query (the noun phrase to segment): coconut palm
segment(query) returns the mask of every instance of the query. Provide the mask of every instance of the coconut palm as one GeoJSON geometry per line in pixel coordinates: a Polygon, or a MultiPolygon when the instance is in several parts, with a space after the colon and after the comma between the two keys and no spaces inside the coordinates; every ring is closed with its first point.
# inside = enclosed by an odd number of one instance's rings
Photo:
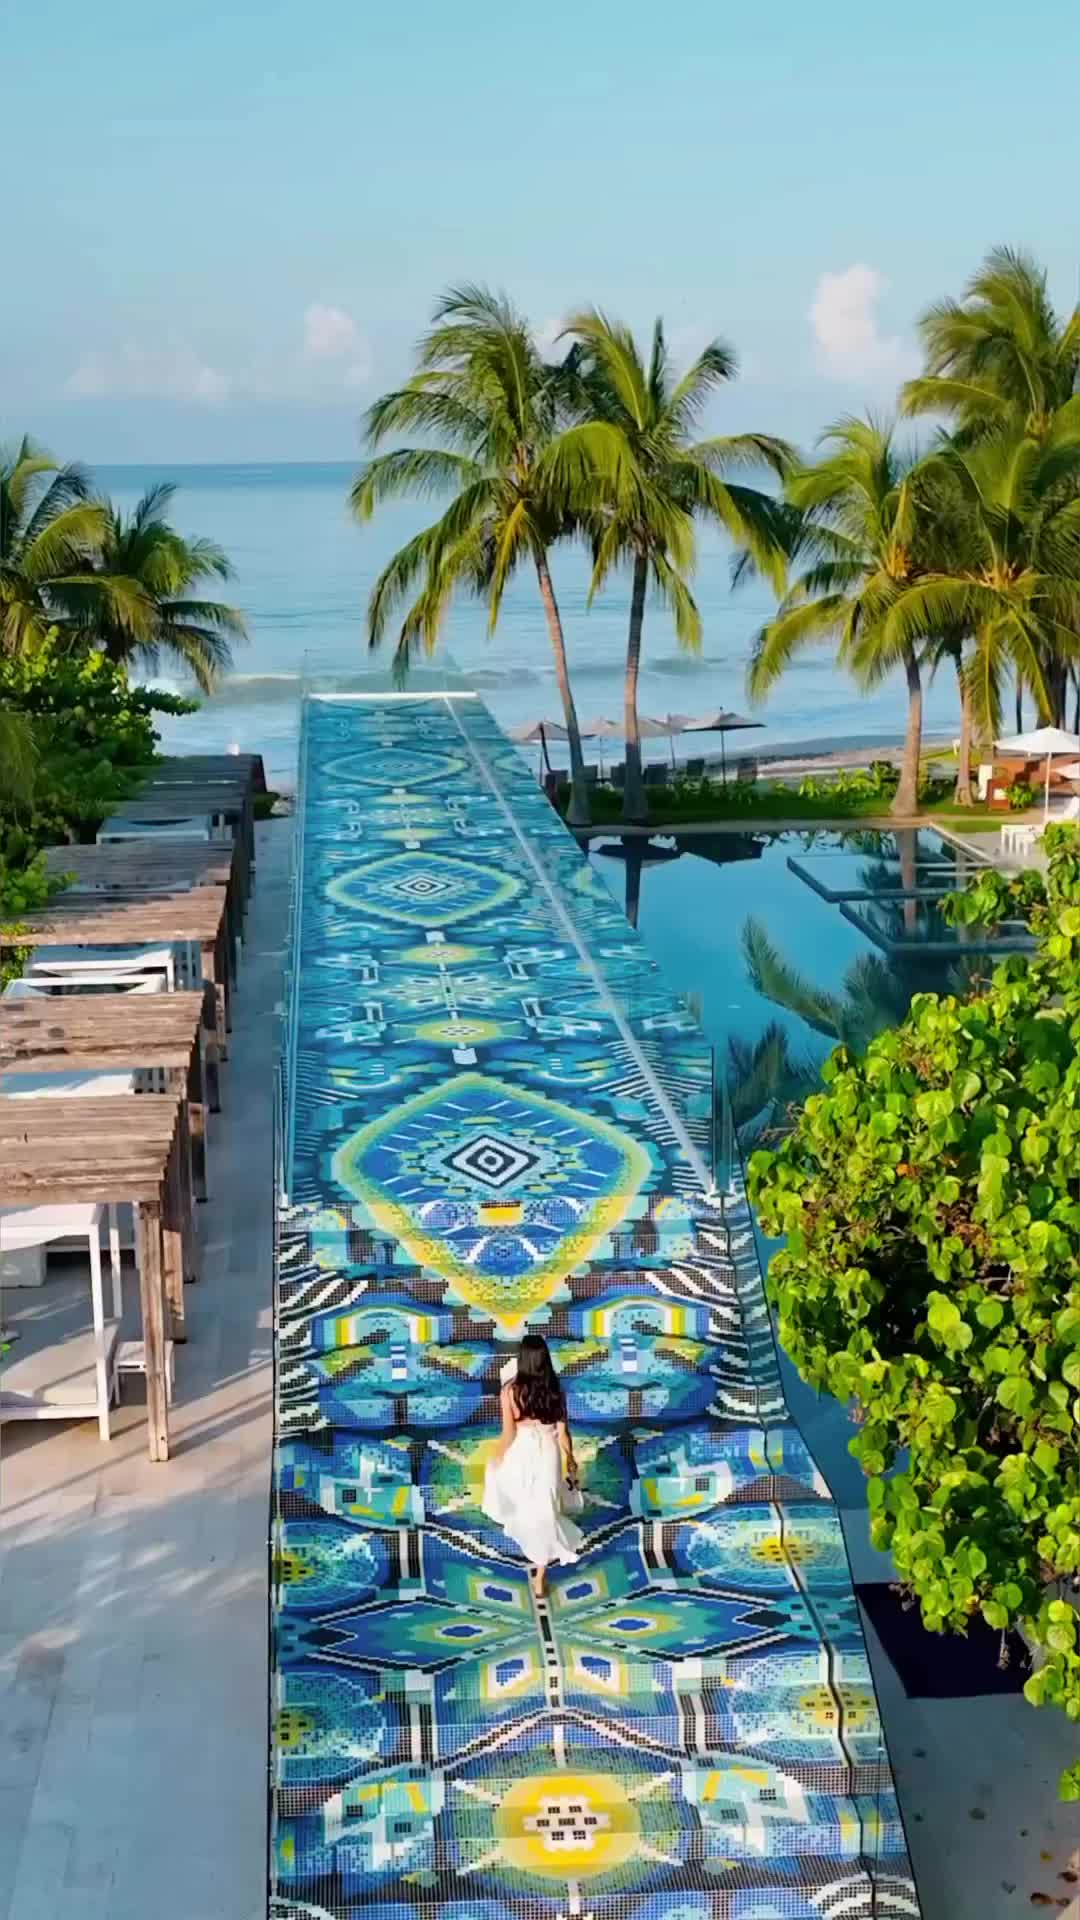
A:
{"type": "Polygon", "coordinates": [[[778,1022],[769,1022],[753,1043],[733,1035],[728,1037],[727,1087],[732,1117],[744,1151],[752,1144],[763,1143],[787,1130],[790,1112],[820,1087],[820,1072],[815,1060],[808,1055],[799,1058],[793,1051],[789,1035],[778,1022]]]}
{"type": "Polygon", "coordinates": [[[390,436],[418,433],[440,444],[401,447],[369,458],[351,489],[351,508],[360,521],[369,521],[380,502],[406,495],[450,494],[444,513],[396,553],[375,582],[367,610],[369,644],[377,648],[398,610],[404,606],[394,654],[398,672],[405,671],[417,647],[433,650],[452,596],[459,589],[486,599],[491,632],[496,626],[506,585],[522,565],[534,570],[545,615],[568,739],[571,769],[570,822],[585,825],[590,817],[579,726],[569,676],[563,627],[550,569],[550,548],[573,527],[567,484],[572,460],[551,458],[561,425],[561,371],[544,363],[527,324],[505,298],[478,286],[451,288],[436,304],[432,328],[419,347],[419,368],[404,387],[383,396],[370,408],[365,421],[369,443],[376,448],[390,436]]]}
{"type": "MultiPolygon", "coordinates": [[[[594,562],[590,600],[616,568],[630,564],[631,596],[624,690],[625,771],[624,818],[633,822],[645,817],[637,698],[646,597],[650,586],[672,613],[678,644],[694,652],[701,647],[701,618],[688,584],[695,562],[694,520],[707,519],[722,527],[777,586],[782,578],[783,554],[777,503],[768,495],[723,476],[748,467],[786,473],[792,453],[783,441],[759,432],[699,439],[694,435],[711,394],[736,375],[734,351],[718,339],[705,348],[681,377],[675,377],[660,320],[655,324],[647,366],[627,328],[591,309],[572,316],[565,329],[581,356],[568,367],[568,385],[580,425],[564,435],[559,452],[583,463],[590,479],[580,515],[592,539],[594,562]]],[[[573,489],[578,475],[571,469],[566,478],[573,489]]]]}
{"type": "Polygon", "coordinates": [[[90,573],[84,580],[59,582],[51,594],[58,610],[54,620],[62,636],[84,638],[97,645],[114,661],[157,668],[163,659],[189,673],[203,692],[209,694],[232,663],[232,642],[246,637],[244,617],[234,608],[196,593],[203,581],[230,579],[232,567],[220,546],[205,538],[185,538],[174,529],[167,516],[176,487],[161,483],[147,490],[127,517],[106,501],[97,552],[90,573]],[[100,593],[101,582],[123,582],[138,599],[134,619],[128,602],[111,603],[100,593]]]}
{"type": "Polygon", "coordinates": [[[903,584],[882,620],[885,651],[915,647],[933,635],[964,633],[972,637],[972,652],[966,668],[975,716],[982,732],[991,738],[1000,728],[1002,684],[1010,672],[1031,690],[1043,717],[1057,717],[1056,677],[1066,684],[1069,668],[1080,655],[1080,402],[1080,397],[1057,409],[1038,436],[1017,425],[980,436],[969,445],[945,440],[926,457],[912,480],[926,507],[952,496],[957,506],[949,521],[955,537],[939,542],[920,578],[903,584]]]}
{"type": "Polygon", "coordinates": [[[27,717],[14,708],[0,706],[0,806],[29,806],[33,800],[38,758],[31,725],[27,717]]]}
{"type": "MultiPolygon", "coordinates": [[[[1061,317],[1050,300],[1046,274],[1029,255],[1002,247],[991,252],[969,283],[960,302],[949,298],[929,308],[920,322],[926,362],[925,374],[905,384],[900,405],[907,414],[932,413],[952,416],[959,447],[966,448],[989,433],[1059,443],[1076,408],[1080,371],[1080,304],[1061,317]]],[[[1064,726],[1069,674],[1069,647],[1052,640],[1044,657],[1041,690],[1034,688],[1038,708],[1064,726]]],[[[1025,680],[1019,662],[1015,662],[1016,730],[1022,731],[1022,703],[1025,680]]],[[[1075,488],[1075,478],[1066,473],[1057,478],[1059,496],[1066,499],[1075,488]]],[[[962,686],[981,678],[980,662],[973,660],[962,678],[962,686]]]]}
{"type": "Polygon", "coordinates": [[[98,616],[124,620],[136,630],[149,613],[140,589],[134,583],[99,572],[93,564],[104,537],[107,515],[105,504],[92,498],[89,478],[78,465],[61,466],[26,436],[15,448],[0,451],[0,651],[18,655],[41,643],[55,621],[58,602],[63,595],[78,593],[98,616]]]}
{"type": "Polygon", "coordinates": [[[899,449],[890,426],[850,417],[833,424],[822,437],[823,457],[789,475],[786,498],[798,517],[792,539],[793,558],[803,560],[803,570],[774,615],[755,637],[748,679],[751,697],[762,700],[801,650],[828,640],[836,643],[839,661],[865,686],[872,686],[900,667],[905,674],[908,701],[907,723],[900,779],[891,811],[910,816],[917,808],[922,726],[922,678],[919,649],[914,641],[894,642],[886,637],[886,616],[902,589],[917,580],[930,561],[933,527],[924,500],[912,488],[913,457],[899,449]]]}
{"type": "Polygon", "coordinates": [[[967,439],[1020,422],[1035,439],[1045,436],[1055,412],[1073,397],[1080,383],[1080,305],[1062,319],[1049,299],[1046,274],[1029,255],[1005,248],[993,249],[969,283],[961,300],[946,299],[930,307],[919,322],[927,365],[924,374],[907,382],[900,395],[903,412],[950,414],[967,439]]]}

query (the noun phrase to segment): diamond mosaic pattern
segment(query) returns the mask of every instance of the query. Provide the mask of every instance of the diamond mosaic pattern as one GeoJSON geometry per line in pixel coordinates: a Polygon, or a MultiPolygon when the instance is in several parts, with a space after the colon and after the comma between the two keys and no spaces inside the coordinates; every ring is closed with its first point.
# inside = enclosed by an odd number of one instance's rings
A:
{"type": "Polygon", "coordinates": [[[288,1203],[279,1223],[273,1559],[272,1920],[911,1920],[919,1916],[836,1511],[780,1397],[758,1275],[732,1257],[733,1222],[702,1197],[700,1175],[656,1087],[678,1088],[684,1116],[709,1105],[708,1049],[479,703],[317,701],[305,713],[303,889],[293,951],[295,1019],[288,1071],[288,1203]],[[536,1604],[518,1553],[480,1509],[484,1469],[498,1429],[500,1371],[525,1325],[544,1331],[563,1379],[583,1473],[585,1547],[536,1604]]]}

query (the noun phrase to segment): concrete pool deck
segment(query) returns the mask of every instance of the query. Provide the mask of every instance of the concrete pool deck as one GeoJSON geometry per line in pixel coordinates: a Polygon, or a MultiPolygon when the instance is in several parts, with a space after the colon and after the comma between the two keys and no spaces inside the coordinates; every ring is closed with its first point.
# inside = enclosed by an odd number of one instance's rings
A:
{"type": "Polygon", "coordinates": [[[0,1920],[262,1920],[265,1915],[267,1527],[271,1442],[272,1069],[277,1047],[292,822],[258,825],[258,885],[250,906],[220,1116],[211,1122],[211,1199],[197,1210],[205,1278],[188,1292],[189,1340],[177,1356],[173,1458],[163,1466],[148,1462],[140,1387],[127,1387],[108,1447],[99,1442],[95,1423],[4,1426],[0,1467],[0,1920]]]}

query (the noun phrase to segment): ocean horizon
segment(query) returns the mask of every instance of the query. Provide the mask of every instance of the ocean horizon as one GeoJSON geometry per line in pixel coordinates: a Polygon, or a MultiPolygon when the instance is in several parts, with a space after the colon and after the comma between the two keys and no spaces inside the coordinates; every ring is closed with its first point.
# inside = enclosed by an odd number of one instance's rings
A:
{"type": "MultiPolygon", "coordinates": [[[[212,538],[226,550],[235,574],[223,593],[248,619],[249,641],[236,650],[234,671],[195,715],[160,724],[169,751],[222,751],[232,744],[264,755],[271,784],[290,784],[295,772],[300,698],[305,669],[342,670],[389,662],[391,642],[375,657],[367,649],[363,618],[372,583],[393,552],[438,511],[432,502],[385,507],[364,527],[351,520],[346,497],[359,462],[92,465],[95,483],[126,512],[149,484],[174,481],[173,519],[182,532],[212,538]]],[[[728,737],[730,752],[894,744],[902,736],[906,698],[900,675],[865,695],[837,668],[827,649],[797,661],[765,705],[750,707],[744,682],[754,633],[773,610],[772,594],[760,583],[730,589],[730,545],[708,529],[701,536],[693,589],[704,621],[703,649],[697,656],[680,651],[667,610],[650,603],[646,616],[639,702],[641,714],[698,713],[725,706],[763,723],[760,730],[728,737]]],[[[449,609],[440,654],[471,679],[501,725],[511,727],[560,714],[548,636],[535,580],[523,574],[508,588],[495,636],[488,635],[486,611],[462,598],[449,609]]],[[[583,551],[569,547],[553,551],[552,565],[580,719],[619,718],[629,599],[629,578],[615,577],[588,608],[589,566],[583,551]]],[[[955,687],[947,671],[926,687],[925,722],[928,736],[948,734],[958,725],[955,687]]],[[[177,693],[193,690],[166,667],[153,680],[177,693]]],[[[704,736],[696,751],[718,751],[717,736],[704,736]]]]}

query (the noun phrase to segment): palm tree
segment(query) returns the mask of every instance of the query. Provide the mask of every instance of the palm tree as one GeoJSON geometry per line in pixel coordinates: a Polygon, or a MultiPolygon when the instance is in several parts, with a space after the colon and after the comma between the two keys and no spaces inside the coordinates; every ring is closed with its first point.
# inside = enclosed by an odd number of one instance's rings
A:
{"type": "Polygon", "coordinates": [[[900,779],[891,811],[906,816],[917,810],[922,724],[922,679],[919,653],[914,642],[893,643],[886,632],[886,617],[902,589],[916,580],[929,560],[932,527],[912,486],[913,459],[898,449],[891,429],[874,421],[847,418],[831,426],[822,437],[823,457],[789,476],[786,498],[798,517],[792,537],[792,554],[805,560],[803,571],[773,617],[755,637],[748,681],[751,697],[763,699],[801,649],[830,639],[837,644],[839,661],[865,686],[873,686],[899,666],[904,670],[908,700],[907,724],[900,779]]]}
{"type": "Polygon", "coordinates": [[[712,341],[679,379],[673,373],[661,321],[656,321],[647,367],[629,330],[592,309],[573,315],[565,328],[581,352],[567,370],[569,387],[580,424],[563,436],[562,450],[585,462],[591,480],[580,513],[594,545],[590,601],[614,568],[629,563],[632,581],[624,692],[625,769],[624,819],[637,822],[646,816],[637,699],[646,595],[650,585],[671,611],[679,644],[694,652],[701,647],[701,618],[687,582],[695,563],[694,519],[706,518],[723,527],[777,585],[782,577],[783,559],[777,503],[767,495],[722,477],[734,469],[764,466],[783,476],[792,457],[786,443],[759,432],[696,440],[694,432],[711,393],[736,375],[736,354],[720,340],[712,341]]]}
{"type": "Polygon", "coordinates": [[[1065,320],[1057,315],[1049,298],[1046,274],[1029,255],[1006,248],[993,249],[969,283],[960,302],[948,298],[930,307],[919,322],[926,359],[926,373],[907,382],[901,393],[901,409],[908,414],[951,414],[966,439],[1021,422],[1035,439],[1048,432],[1054,413],[1074,396],[1080,382],[1080,305],[1065,320]]]}
{"type": "Polygon", "coordinates": [[[55,623],[57,602],[63,594],[80,593],[98,614],[124,620],[136,628],[147,612],[140,592],[130,581],[101,574],[93,566],[104,536],[108,509],[91,497],[90,481],[80,466],[61,466],[26,436],[14,449],[0,450],[0,652],[17,655],[38,646],[55,623]]]}
{"type": "MultiPolygon", "coordinates": [[[[1069,420],[1080,383],[1080,304],[1064,317],[1058,316],[1050,299],[1045,271],[1027,254],[1000,247],[991,252],[970,281],[960,302],[948,298],[927,310],[920,323],[926,362],[925,374],[906,383],[900,400],[906,414],[936,413],[953,417],[958,444],[964,449],[990,433],[1045,442],[1061,439],[1062,415],[1069,420]]],[[[1068,648],[1052,642],[1043,666],[1043,696],[1036,695],[1036,704],[1064,726],[1068,684],[1068,648]]],[[[1023,671],[1015,662],[1016,730],[1022,731],[1023,671]]],[[[1067,494],[1076,481],[1066,476],[1059,483],[1067,494]]]]}
{"type": "Polygon", "coordinates": [[[459,587],[486,600],[493,633],[508,580],[524,564],[534,569],[545,614],[569,746],[571,775],[570,824],[587,825],[590,816],[581,739],[566,657],[564,630],[549,566],[550,547],[573,528],[567,481],[573,459],[552,457],[562,420],[562,371],[544,364],[527,324],[504,297],[477,286],[449,289],[435,307],[432,329],[420,345],[418,369],[404,387],[379,398],[366,415],[367,438],[375,448],[392,435],[418,433],[442,443],[437,446],[404,446],[370,458],[359,474],[349,496],[356,518],[367,522],[382,501],[408,495],[451,494],[446,511],[392,557],[374,585],[367,612],[369,644],[378,647],[397,608],[407,602],[396,642],[396,668],[404,672],[418,644],[433,650],[450,600],[459,587]]]}
{"type": "Polygon", "coordinates": [[[63,635],[85,638],[100,647],[113,661],[156,668],[164,656],[190,674],[203,692],[209,694],[232,663],[232,641],[246,637],[245,620],[236,609],[195,593],[203,580],[228,580],[233,570],[219,545],[205,538],[184,538],[166,518],[176,487],[167,483],[149,488],[126,518],[106,501],[99,545],[92,570],[86,581],[56,583],[52,596],[59,610],[55,623],[63,635]],[[101,596],[100,585],[123,580],[138,597],[137,618],[131,618],[128,606],[111,604],[101,596]]]}
{"type": "Polygon", "coordinates": [[[966,668],[976,720],[991,738],[1000,727],[1002,683],[1008,670],[1030,688],[1042,715],[1058,714],[1054,680],[1059,669],[1064,680],[1080,649],[1080,405],[1080,398],[1057,409],[1038,437],[1019,424],[982,435],[968,445],[946,440],[928,454],[912,482],[926,505],[952,494],[958,506],[951,520],[958,537],[940,544],[920,578],[903,586],[884,617],[886,650],[916,646],[933,634],[966,633],[973,637],[973,652],[966,668]]]}
{"type": "Polygon", "coordinates": [[[763,1143],[787,1130],[790,1112],[821,1086],[818,1066],[810,1056],[796,1057],[788,1035],[778,1022],[769,1022],[753,1043],[732,1034],[728,1039],[727,1088],[734,1122],[744,1151],[753,1143],[763,1143]]]}

